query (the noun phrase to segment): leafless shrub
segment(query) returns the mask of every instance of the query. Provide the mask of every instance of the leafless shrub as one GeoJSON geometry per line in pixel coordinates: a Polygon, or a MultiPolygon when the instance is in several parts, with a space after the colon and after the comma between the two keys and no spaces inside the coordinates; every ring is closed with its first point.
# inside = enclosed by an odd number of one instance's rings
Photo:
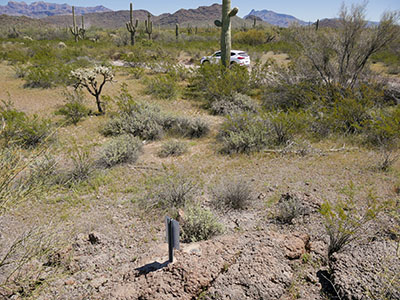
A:
{"type": "Polygon", "coordinates": [[[244,209],[249,206],[249,205],[253,199],[253,195],[251,186],[249,182],[241,178],[235,179],[229,178],[225,178],[218,186],[214,188],[212,192],[214,205],[219,208],[238,209],[244,209]]]}

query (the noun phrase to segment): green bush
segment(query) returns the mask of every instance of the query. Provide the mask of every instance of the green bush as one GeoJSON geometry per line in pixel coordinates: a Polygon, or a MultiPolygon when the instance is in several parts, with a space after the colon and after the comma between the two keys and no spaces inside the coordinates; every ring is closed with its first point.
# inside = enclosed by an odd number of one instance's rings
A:
{"type": "Polygon", "coordinates": [[[157,76],[145,80],[146,88],[146,93],[154,96],[160,99],[176,99],[179,93],[179,86],[177,82],[176,78],[169,75],[155,75],[157,76]]]}
{"type": "Polygon", "coordinates": [[[236,153],[248,153],[261,150],[270,143],[270,129],[266,121],[258,115],[244,113],[231,116],[227,116],[219,131],[218,139],[222,144],[221,152],[229,154],[236,153]]]}
{"type": "Polygon", "coordinates": [[[196,70],[193,75],[189,80],[188,92],[192,96],[207,100],[209,104],[222,98],[230,98],[236,93],[246,94],[249,90],[249,76],[247,68],[236,65],[231,66],[231,68],[226,68],[219,64],[205,64],[196,70]]]}
{"type": "Polygon", "coordinates": [[[103,147],[101,156],[100,161],[108,167],[112,167],[118,164],[125,163],[129,162],[130,163],[136,162],[138,158],[142,148],[142,141],[138,138],[134,137],[130,135],[122,135],[114,138],[110,141],[103,147]]]}
{"type": "Polygon", "coordinates": [[[145,73],[145,69],[142,67],[133,67],[128,69],[128,73],[135,79],[141,79],[145,73]]]}
{"type": "Polygon", "coordinates": [[[257,29],[249,29],[251,30],[239,32],[234,35],[234,39],[236,43],[251,45],[252,46],[261,45],[271,41],[271,39],[274,39],[274,34],[270,31],[261,30],[257,29]]]}
{"type": "Polygon", "coordinates": [[[176,157],[182,155],[188,151],[188,148],[186,143],[181,141],[176,140],[173,140],[165,142],[162,146],[158,154],[160,157],[165,157],[174,156],[176,157]]]}
{"type": "Polygon", "coordinates": [[[185,209],[185,215],[184,221],[182,225],[182,242],[195,242],[209,239],[216,235],[223,233],[223,226],[219,223],[214,215],[208,210],[204,209],[198,205],[193,205],[195,206],[190,206],[185,209]]]}
{"type": "Polygon", "coordinates": [[[243,209],[247,208],[252,201],[253,197],[252,188],[249,182],[244,180],[240,178],[236,179],[229,178],[224,180],[212,190],[213,202],[217,208],[239,209],[243,209]]]}
{"type": "Polygon", "coordinates": [[[55,113],[57,115],[63,115],[67,124],[72,124],[76,125],[79,121],[89,115],[90,111],[84,104],[84,96],[82,90],[76,90],[72,92],[65,92],[64,94],[66,98],[65,104],[58,109],[55,113]]]}
{"type": "Polygon", "coordinates": [[[214,101],[211,105],[211,110],[213,114],[220,115],[231,115],[239,113],[247,112],[252,113],[256,113],[258,109],[257,103],[250,97],[246,95],[235,93],[231,97],[227,97],[214,101]]]}
{"type": "Polygon", "coordinates": [[[0,132],[0,137],[5,146],[16,145],[26,148],[34,147],[42,143],[50,136],[52,127],[50,120],[39,118],[36,114],[31,117],[22,112],[15,110],[11,102],[3,102],[3,105],[0,105],[0,124],[3,128],[0,132]]]}

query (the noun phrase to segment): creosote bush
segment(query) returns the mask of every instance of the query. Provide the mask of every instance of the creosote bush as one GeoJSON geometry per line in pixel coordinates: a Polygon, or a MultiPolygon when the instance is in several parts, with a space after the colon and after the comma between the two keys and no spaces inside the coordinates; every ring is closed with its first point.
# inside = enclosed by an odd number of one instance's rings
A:
{"type": "Polygon", "coordinates": [[[168,75],[156,75],[156,76],[149,78],[145,80],[146,88],[146,93],[153,95],[157,98],[162,99],[176,99],[179,93],[179,86],[175,77],[168,75]]]}
{"type": "Polygon", "coordinates": [[[171,140],[164,143],[158,153],[159,157],[165,157],[174,156],[176,157],[185,154],[188,150],[187,144],[185,142],[177,140],[171,140]]]}
{"type": "Polygon", "coordinates": [[[222,224],[219,223],[216,218],[211,211],[205,209],[198,205],[195,205],[186,207],[184,215],[185,216],[184,221],[182,225],[182,242],[195,242],[209,239],[217,235],[222,233],[224,229],[222,224]]]}
{"type": "Polygon", "coordinates": [[[210,104],[223,98],[231,98],[236,93],[246,94],[249,90],[249,75],[247,69],[238,65],[234,65],[229,68],[226,68],[219,64],[204,64],[194,72],[193,76],[189,78],[189,82],[188,93],[193,96],[206,100],[210,104]]]}
{"type": "Polygon", "coordinates": [[[247,208],[253,200],[252,188],[249,182],[241,178],[235,179],[230,178],[224,180],[212,190],[213,203],[217,208],[234,209],[238,209],[238,210],[247,208]]]}
{"type": "Polygon", "coordinates": [[[100,160],[103,163],[108,167],[111,167],[123,163],[132,163],[136,162],[141,152],[142,148],[142,142],[139,138],[129,135],[125,134],[112,139],[112,140],[105,144],[102,150],[102,154],[100,160]]]}
{"type": "Polygon", "coordinates": [[[344,190],[346,196],[344,199],[340,199],[333,203],[327,201],[323,203],[320,209],[320,212],[324,218],[324,223],[326,231],[329,237],[328,254],[328,259],[335,253],[344,250],[349,244],[367,236],[369,232],[368,226],[386,206],[386,203],[379,203],[374,195],[370,193],[364,204],[357,203],[355,199],[355,191],[354,187],[352,184],[344,190]]]}
{"type": "Polygon", "coordinates": [[[58,109],[55,113],[57,115],[63,115],[67,124],[73,124],[75,125],[81,120],[89,115],[90,111],[84,104],[84,96],[81,90],[76,90],[72,92],[67,91],[64,93],[65,99],[65,104],[58,109]]]}
{"type": "Polygon", "coordinates": [[[50,121],[51,120],[43,119],[36,115],[30,116],[26,115],[24,112],[18,111],[14,108],[12,102],[3,102],[2,106],[0,103],[0,125],[1,129],[0,134],[0,140],[3,145],[6,146],[16,145],[25,148],[30,148],[35,147],[43,143],[51,135],[52,125],[50,121]]]}

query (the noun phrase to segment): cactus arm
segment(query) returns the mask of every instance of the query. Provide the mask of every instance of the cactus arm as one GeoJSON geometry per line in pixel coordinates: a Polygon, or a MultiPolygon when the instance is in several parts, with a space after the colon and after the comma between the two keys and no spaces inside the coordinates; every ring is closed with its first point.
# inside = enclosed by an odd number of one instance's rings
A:
{"type": "Polygon", "coordinates": [[[222,22],[219,20],[215,20],[214,22],[215,26],[220,27],[222,27],[222,22]]]}
{"type": "Polygon", "coordinates": [[[230,10],[228,14],[229,18],[236,16],[238,12],[238,8],[236,7],[235,7],[231,10],[230,10]]]}

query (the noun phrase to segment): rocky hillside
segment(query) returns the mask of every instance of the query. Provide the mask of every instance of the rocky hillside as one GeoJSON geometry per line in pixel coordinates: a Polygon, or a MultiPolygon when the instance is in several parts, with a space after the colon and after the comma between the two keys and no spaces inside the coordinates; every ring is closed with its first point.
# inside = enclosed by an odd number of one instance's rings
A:
{"type": "Polygon", "coordinates": [[[257,11],[253,9],[245,18],[247,18],[250,16],[255,16],[260,18],[264,21],[270,24],[277,26],[284,27],[288,27],[290,24],[295,23],[302,25],[307,25],[308,23],[298,19],[293,16],[284,14],[280,14],[272,11],[266,10],[257,11]]]}
{"type": "MultiPolygon", "coordinates": [[[[214,4],[210,6],[201,6],[196,9],[181,9],[172,14],[170,13],[166,13],[156,16],[151,14],[154,25],[166,27],[174,27],[177,22],[183,27],[190,26],[208,27],[206,26],[215,27],[214,22],[216,19],[220,19],[221,15],[222,6],[218,4],[214,4]]],[[[115,29],[121,27],[129,20],[129,10],[123,10],[121,11],[111,11],[96,13],[85,13],[85,22],[87,27],[93,26],[94,27],[109,29],[115,29]]],[[[63,27],[71,25],[71,17],[69,13],[65,15],[54,15],[43,18],[40,20],[45,24],[58,27],[63,27]]],[[[235,16],[232,20],[232,26],[238,28],[244,26],[250,27],[254,22],[250,19],[245,19],[235,16]]],[[[134,10],[133,13],[134,18],[142,22],[147,18],[148,10],[134,10]]],[[[14,22],[18,25],[24,25],[27,21],[27,17],[19,19],[15,17],[14,22]]],[[[83,13],[77,9],[77,16],[83,13]]],[[[2,18],[5,18],[9,16],[0,16],[0,23],[2,18]]],[[[80,23],[80,17],[76,20],[80,23]]],[[[263,24],[267,26],[269,24],[265,23],[263,24]]],[[[257,24],[262,24],[262,21],[257,24]]]]}
{"type": "MultiPolygon", "coordinates": [[[[61,15],[72,14],[72,7],[67,4],[61,4],[49,3],[41,1],[32,3],[28,5],[27,3],[23,2],[9,1],[7,5],[4,6],[0,6],[0,14],[3,14],[15,16],[26,16],[34,18],[41,18],[49,16],[61,15]]],[[[104,6],[97,6],[95,7],[75,7],[76,13],[81,15],[83,14],[112,11],[104,6]]]]}

